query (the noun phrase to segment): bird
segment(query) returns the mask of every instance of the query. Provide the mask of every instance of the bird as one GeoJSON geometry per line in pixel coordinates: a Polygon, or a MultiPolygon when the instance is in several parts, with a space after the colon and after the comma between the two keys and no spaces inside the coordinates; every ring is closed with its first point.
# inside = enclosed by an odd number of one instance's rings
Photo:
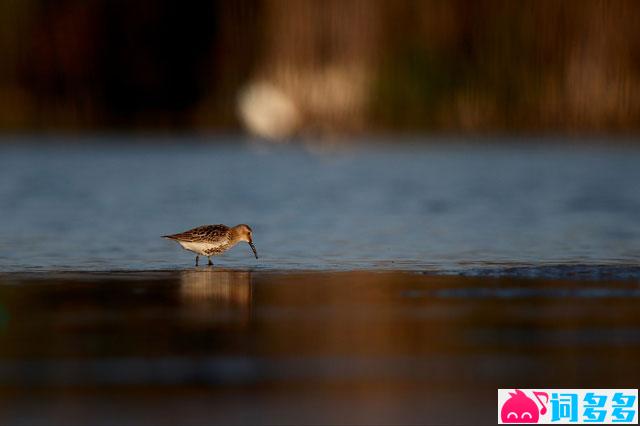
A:
{"type": "Polygon", "coordinates": [[[196,254],[195,265],[198,266],[199,256],[204,256],[208,257],[208,265],[213,265],[211,257],[223,253],[240,242],[244,241],[248,243],[257,259],[258,255],[252,239],[252,231],[251,227],[245,224],[241,224],[231,227],[221,224],[215,225],[204,225],[180,233],[161,236],[164,238],[170,239],[179,243],[183,248],[196,254]]]}

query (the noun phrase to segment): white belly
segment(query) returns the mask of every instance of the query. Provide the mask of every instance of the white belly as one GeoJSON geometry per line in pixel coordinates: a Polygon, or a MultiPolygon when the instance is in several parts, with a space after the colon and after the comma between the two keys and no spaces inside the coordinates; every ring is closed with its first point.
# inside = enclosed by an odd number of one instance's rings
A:
{"type": "Polygon", "coordinates": [[[220,249],[224,250],[226,248],[224,243],[214,244],[210,243],[198,242],[186,242],[178,241],[181,246],[185,249],[191,251],[200,255],[207,255],[207,252],[211,253],[211,250],[215,250],[220,249]]]}

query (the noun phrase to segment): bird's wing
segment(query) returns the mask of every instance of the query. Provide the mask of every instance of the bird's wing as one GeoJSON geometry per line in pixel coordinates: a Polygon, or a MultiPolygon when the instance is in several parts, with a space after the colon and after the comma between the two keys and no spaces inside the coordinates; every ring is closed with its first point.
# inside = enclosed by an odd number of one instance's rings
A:
{"type": "Polygon", "coordinates": [[[178,234],[168,235],[164,236],[167,238],[187,242],[201,242],[208,241],[226,236],[230,228],[221,224],[217,225],[206,225],[198,227],[192,229],[178,234]]]}

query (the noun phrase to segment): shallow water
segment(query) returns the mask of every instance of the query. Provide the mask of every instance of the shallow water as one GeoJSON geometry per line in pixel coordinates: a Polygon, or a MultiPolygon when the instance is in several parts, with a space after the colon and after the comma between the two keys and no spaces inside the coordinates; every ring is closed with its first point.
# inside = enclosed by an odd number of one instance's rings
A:
{"type": "Polygon", "coordinates": [[[550,139],[537,146],[513,139],[498,142],[410,144],[392,140],[331,151],[295,146],[269,148],[232,139],[149,138],[145,141],[117,137],[96,139],[57,139],[39,143],[37,139],[5,137],[0,149],[0,271],[119,270],[148,270],[188,268],[194,256],[158,236],[207,223],[251,223],[261,260],[255,260],[244,243],[217,261],[222,266],[255,270],[328,270],[385,269],[476,274],[524,273],[533,276],[555,277],[558,271],[575,271],[598,278],[606,271],[618,278],[639,278],[640,251],[640,149],[626,146],[575,146],[550,139]]]}
{"type": "Polygon", "coordinates": [[[186,139],[164,139],[162,144],[107,138],[34,144],[32,139],[0,147],[0,424],[491,424],[496,418],[497,387],[634,388],[640,380],[640,318],[637,314],[640,301],[640,149],[621,146],[560,147],[495,144],[491,146],[380,144],[331,151],[299,146],[276,147],[186,139]],[[203,223],[251,223],[260,258],[257,262],[244,244],[217,260],[217,266],[193,268],[193,256],[160,236],[203,223]]]}
{"type": "Polygon", "coordinates": [[[433,276],[396,272],[286,273],[196,268],[167,272],[0,274],[0,424],[494,424],[496,420],[496,389],[514,387],[635,388],[640,381],[640,341],[639,290],[637,282],[586,282],[505,278],[433,276]]]}

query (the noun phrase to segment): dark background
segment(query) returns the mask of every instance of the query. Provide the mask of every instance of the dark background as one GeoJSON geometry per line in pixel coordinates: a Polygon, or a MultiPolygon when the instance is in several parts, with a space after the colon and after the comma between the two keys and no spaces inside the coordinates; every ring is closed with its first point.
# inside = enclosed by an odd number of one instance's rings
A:
{"type": "Polygon", "coordinates": [[[597,133],[634,134],[640,128],[640,3],[636,1],[565,0],[483,1],[445,0],[413,1],[369,0],[308,0],[166,1],[4,0],[0,6],[0,130],[12,132],[139,130],[229,132],[241,131],[244,121],[239,113],[239,94],[256,84],[266,84],[287,98],[298,117],[279,134],[319,133],[346,134],[399,132],[508,133],[597,133]]]}

